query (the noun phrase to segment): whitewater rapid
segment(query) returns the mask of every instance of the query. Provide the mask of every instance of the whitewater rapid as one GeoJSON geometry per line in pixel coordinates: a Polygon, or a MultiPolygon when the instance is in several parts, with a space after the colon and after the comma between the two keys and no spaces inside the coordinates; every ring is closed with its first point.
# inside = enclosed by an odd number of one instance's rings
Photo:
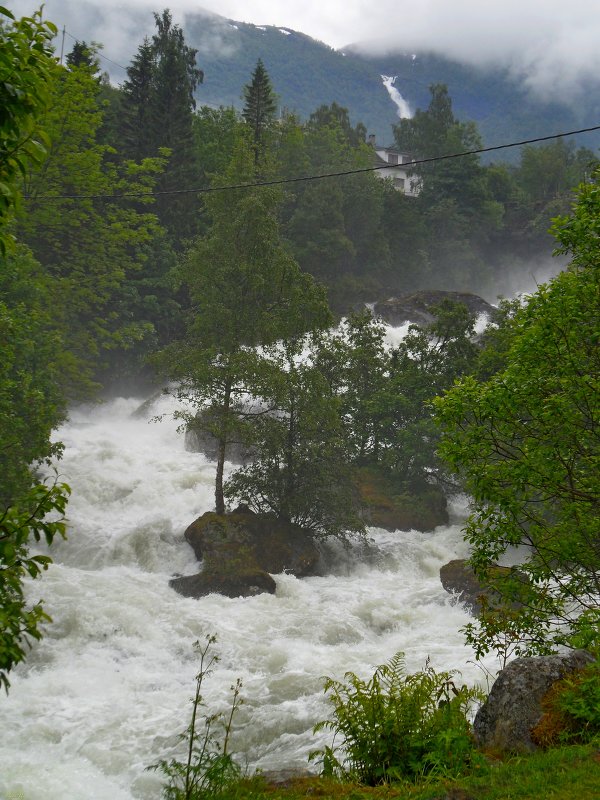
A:
{"type": "MultiPolygon", "coordinates": [[[[172,398],[160,397],[142,407],[140,398],[119,399],[98,406],[75,409],[57,436],[66,445],[58,473],[74,490],[68,509],[69,539],[52,546],[53,566],[27,589],[32,602],[42,598],[52,619],[41,642],[34,644],[26,662],[11,673],[10,696],[0,698],[0,797],[4,800],[158,800],[161,777],[145,768],[162,758],[184,755],[177,737],[187,726],[198,663],[192,643],[217,633],[220,660],[204,691],[211,712],[227,708],[230,686],[241,677],[245,702],[235,723],[232,749],[250,770],[307,766],[308,751],[329,742],[330,734],[312,735],[312,725],[330,714],[322,689],[322,676],[341,678],[348,669],[364,677],[399,650],[405,651],[408,670],[420,669],[428,656],[436,669],[460,669],[466,683],[481,683],[485,680],[459,630],[470,618],[439,585],[439,567],[450,559],[467,555],[457,522],[432,533],[369,531],[371,546],[334,550],[332,574],[300,580],[286,574],[276,575],[277,594],[235,599],[212,595],[197,601],[179,596],[167,584],[172,575],[198,572],[198,565],[182,534],[190,521],[213,506],[214,465],[198,454],[188,452],[170,414],[176,406],[172,398]],[[167,414],[161,423],[150,420],[160,413],[167,414]]],[[[493,671],[498,667],[493,660],[485,665],[493,671]]]]}

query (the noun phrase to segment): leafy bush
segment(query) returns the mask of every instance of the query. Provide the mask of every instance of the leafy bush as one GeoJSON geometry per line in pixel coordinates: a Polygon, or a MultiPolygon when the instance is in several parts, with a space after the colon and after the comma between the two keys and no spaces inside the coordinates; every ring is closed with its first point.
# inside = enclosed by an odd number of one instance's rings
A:
{"type": "Polygon", "coordinates": [[[532,732],[532,737],[537,744],[543,747],[555,746],[562,743],[587,742],[600,736],[600,662],[596,661],[581,670],[569,675],[554,685],[542,701],[543,715],[532,732]]]}
{"type": "Polygon", "coordinates": [[[596,661],[574,675],[567,677],[565,689],[558,698],[559,708],[566,714],[576,732],[576,737],[584,740],[600,734],[600,663],[596,661]]]}
{"type": "Polygon", "coordinates": [[[43,555],[29,555],[29,545],[32,541],[39,542],[43,540],[49,545],[58,536],[66,539],[66,524],[64,519],[70,488],[65,484],[56,483],[52,486],[42,483],[31,488],[19,506],[12,506],[0,512],[0,686],[8,692],[10,684],[8,677],[9,671],[26,657],[26,647],[32,639],[38,640],[42,638],[41,623],[50,621],[50,617],[45,613],[41,601],[31,607],[27,605],[23,583],[26,577],[39,578],[52,562],[50,557],[43,555]]]}
{"type": "Polygon", "coordinates": [[[346,684],[326,677],[325,686],[334,709],[334,719],[322,721],[315,726],[314,733],[327,728],[342,738],[341,747],[328,746],[322,751],[311,753],[311,759],[320,757],[324,773],[372,785],[407,779],[413,779],[432,773],[455,776],[466,770],[477,758],[467,714],[471,701],[482,698],[479,690],[456,685],[454,679],[456,672],[436,672],[427,662],[423,670],[411,675],[404,674],[404,655],[398,652],[390,661],[378,667],[370,680],[364,681],[351,672],[345,673],[346,684]]]}
{"type": "Polygon", "coordinates": [[[241,681],[237,680],[235,685],[231,687],[232,693],[231,707],[226,720],[220,714],[204,715],[204,725],[199,727],[199,711],[206,707],[202,693],[202,686],[205,678],[211,674],[213,664],[218,660],[217,656],[210,653],[210,649],[216,640],[216,636],[208,636],[204,645],[196,642],[194,646],[200,657],[200,669],[196,676],[196,692],[191,701],[193,710],[190,724],[179,740],[187,742],[187,758],[185,763],[172,758],[170,761],[162,760],[147,769],[161,771],[168,778],[168,782],[163,788],[163,799],[168,800],[213,800],[229,798],[229,790],[241,777],[240,769],[228,751],[232,723],[234,715],[243,701],[240,697],[241,681]],[[221,743],[214,732],[215,723],[222,727],[223,739],[221,743]]]}

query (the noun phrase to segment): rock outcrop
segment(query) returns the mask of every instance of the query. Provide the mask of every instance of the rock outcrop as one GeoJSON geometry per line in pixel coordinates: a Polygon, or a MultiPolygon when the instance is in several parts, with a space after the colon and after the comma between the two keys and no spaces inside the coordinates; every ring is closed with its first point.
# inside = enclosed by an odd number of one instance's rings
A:
{"type": "Polygon", "coordinates": [[[437,526],[448,524],[447,500],[440,488],[433,486],[427,487],[418,493],[400,493],[391,486],[382,472],[372,468],[357,469],[354,483],[361,508],[361,515],[367,526],[379,527],[389,531],[406,530],[433,531],[437,526]]]}
{"type": "Polygon", "coordinates": [[[176,577],[169,583],[174,589],[185,596],[201,597],[214,591],[231,597],[250,596],[263,592],[275,593],[275,582],[271,575],[286,571],[299,577],[315,574],[320,554],[311,533],[297,525],[280,521],[273,515],[254,513],[245,506],[240,506],[232,513],[221,515],[211,512],[205,513],[191,524],[185,532],[185,537],[194,550],[197,558],[203,562],[203,570],[195,576],[176,577]]]}
{"type": "Polygon", "coordinates": [[[495,308],[479,296],[469,293],[434,290],[423,290],[411,294],[407,294],[376,303],[374,307],[374,315],[390,325],[397,327],[409,322],[420,325],[430,325],[435,319],[435,315],[432,309],[443,301],[448,300],[466,305],[470,313],[476,316],[486,314],[491,318],[494,314],[495,308]]]}
{"type": "MultiPolygon", "coordinates": [[[[442,566],[440,570],[440,580],[445,590],[458,596],[459,601],[474,615],[480,615],[484,603],[487,608],[492,609],[500,604],[500,595],[491,587],[482,585],[474,573],[467,560],[463,559],[455,559],[442,566]]],[[[495,565],[491,569],[491,577],[499,582],[515,576],[524,582],[527,580],[526,576],[513,568],[495,565]]],[[[512,608],[518,608],[520,604],[516,601],[510,604],[512,608]]]]}
{"type": "Polygon", "coordinates": [[[526,752],[536,750],[536,745],[531,737],[532,730],[539,722],[543,713],[541,701],[553,684],[570,674],[582,669],[595,659],[586,651],[578,650],[562,654],[530,658],[519,658],[508,664],[500,673],[486,701],[478,711],[474,721],[474,733],[479,746],[488,749],[511,752],[526,752]]]}
{"type": "Polygon", "coordinates": [[[272,576],[262,570],[240,567],[234,572],[203,572],[190,576],[181,576],[174,578],[170,581],[170,586],[183,596],[195,598],[199,598],[212,593],[217,593],[232,598],[253,596],[263,593],[275,594],[276,588],[276,583],[272,576]]]}

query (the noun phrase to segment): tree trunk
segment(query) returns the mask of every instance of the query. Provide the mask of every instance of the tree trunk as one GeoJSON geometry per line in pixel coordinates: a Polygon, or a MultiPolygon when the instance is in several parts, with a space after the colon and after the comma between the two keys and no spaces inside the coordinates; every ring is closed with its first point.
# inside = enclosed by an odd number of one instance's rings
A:
{"type": "Polygon", "coordinates": [[[223,483],[224,465],[228,438],[229,418],[231,411],[231,393],[232,385],[230,380],[227,380],[224,387],[224,392],[221,407],[221,420],[216,474],[215,487],[215,507],[216,513],[221,515],[225,513],[225,505],[223,489],[223,483]]]}

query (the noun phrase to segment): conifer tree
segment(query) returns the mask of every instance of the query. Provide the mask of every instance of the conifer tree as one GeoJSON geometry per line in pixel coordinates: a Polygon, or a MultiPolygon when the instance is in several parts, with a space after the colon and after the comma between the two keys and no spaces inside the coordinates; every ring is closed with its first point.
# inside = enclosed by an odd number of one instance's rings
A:
{"type": "Polygon", "coordinates": [[[255,147],[255,161],[259,159],[260,152],[264,147],[266,134],[272,125],[277,111],[277,100],[267,72],[260,57],[252,74],[251,82],[244,87],[243,96],[245,101],[242,116],[247,125],[251,128],[255,147]]]}
{"type": "Polygon", "coordinates": [[[93,42],[89,45],[84,41],[76,41],[71,52],[66,57],[66,63],[68,67],[88,67],[93,75],[99,71],[99,65],[97,55],[99,45],[93,42]]]}
{"type": "MultiPolygon", "coordinates": [[[[203,73],[196,65],[196,50],[187,46],[181,27],[173,24],[171,13],[166,10],[154,16],[157,30],[151,41],[145,38],[128,70],[128,79],[123,86],[122,155],[135,159],[157,156],[161,148],[168,148],[170,152],[169,163],[157,186],[160,192],[196,187],[200,178],[194,150],[193,117],[195,106],[195,91],[203,79],[203,73]]],[[[197,203],[191,195],[167,195],[157,201],[157,214],[162,224],[167,228],[176,247],[181,247],[183,241],[196,233],[197,203]]]]}
{"type": "Polygon", "coordinates": [[[152,123],[153,114],[155,59],[153,48],[148,38],[145,38],[131,64],[127,69],[128,79],[122,86],[123,96],[123,115],[121,123],[120,142],[122,153],[126,156],[137,161],[155,154],[157,149],[152,123]]]}

